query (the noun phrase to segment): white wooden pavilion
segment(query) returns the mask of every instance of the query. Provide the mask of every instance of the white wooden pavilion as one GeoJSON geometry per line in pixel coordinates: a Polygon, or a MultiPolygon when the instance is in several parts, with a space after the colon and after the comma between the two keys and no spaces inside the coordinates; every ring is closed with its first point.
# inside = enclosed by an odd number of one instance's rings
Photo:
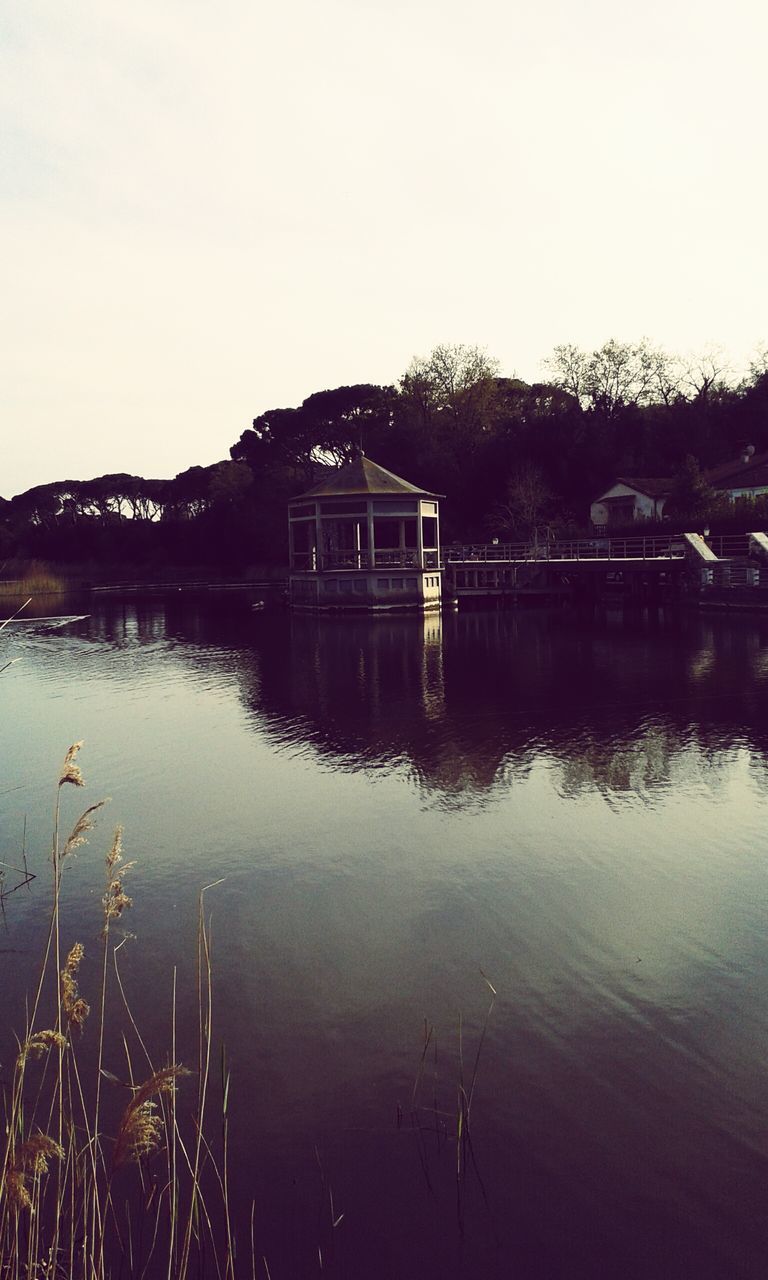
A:
{"type": "Polygon", "coordinates": [[[316,610],[376,610],[431,609],[440,607],[441,583],[439,528],[439,495],[417,487],[361,455],[289,502],[290,602],[293,607],[316,610]]]}

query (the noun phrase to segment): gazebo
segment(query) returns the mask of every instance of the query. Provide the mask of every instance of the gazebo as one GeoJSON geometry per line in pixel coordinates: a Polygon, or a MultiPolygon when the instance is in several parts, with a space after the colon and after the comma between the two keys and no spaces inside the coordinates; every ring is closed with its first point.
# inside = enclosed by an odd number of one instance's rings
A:
{"type": "Polygon", "coordinates": [[[380,466],[362,454],[289,502],[290,604],[302,609],[430,609],[440,607],[441,591],[438,495],[421,489],[380,466]]]}

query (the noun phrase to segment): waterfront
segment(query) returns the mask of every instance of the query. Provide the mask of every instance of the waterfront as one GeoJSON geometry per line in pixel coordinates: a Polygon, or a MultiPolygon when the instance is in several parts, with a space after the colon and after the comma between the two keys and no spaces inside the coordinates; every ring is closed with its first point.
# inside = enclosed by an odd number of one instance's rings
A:
{"type": "Polygon", "coordinates": [[[214,943],[216,1030],[229,1048],[236,1208],[243,1223],[254,1200],[256,1239],[274,1280],[321,1273],[347,1276],[714,1277],[763,1275],[766,1242],[766,1034],[768,1030],[765,843],[768,680],[768,621],[659,612],[593,615],[471,612],[437,618],[323,619],[250,612],[241,600],[177,598],[71,604],[92,616],[60,629],[29,621],[2,633],[2,656],[24,659],[2,675],[0,833],[8,862],[25,842],[37,883],[7,900],[0,1001],[3,1065],[46,922],[45,863],[56,768],[69,742],[82,737],[87,802],[111,795],[110,813],[65,877],[68,930],[92,948],[80,984],[96,986],[102,856],[114,821],[125,823],[134,901],[122,968],[146,1039],[160,1058],[169,1040],[172,967],[178,966],[180,1057],[192,1060],[196,1027],[194,959],[197,897],[201,885],[225,877],[209,897],[214,943]],[[455,1128],[460,1021],[465,1078],[471,1075],[490,998],[484,974],[498,991],[480,1058],[472,1107],[473,1154],[457,1198],[455,1128]],[[427,1070],[414,1099],[426,1021],[433,1029],[427,1070]]]}

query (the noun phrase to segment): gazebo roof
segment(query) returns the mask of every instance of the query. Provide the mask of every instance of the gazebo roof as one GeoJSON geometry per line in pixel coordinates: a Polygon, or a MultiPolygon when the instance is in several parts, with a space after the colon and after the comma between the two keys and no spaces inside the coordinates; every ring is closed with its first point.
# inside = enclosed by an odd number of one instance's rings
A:
{"type": "Polygon", "coordinates": [[[380,466],[364,455],[360,455],[348,464],[333,472],[320,482],[290,501],[309,498],[354,496],[359,495],[380,495],[384,496],[399,495],[425,496],[434,498],[440,496],[418,487],[380,466]]]}

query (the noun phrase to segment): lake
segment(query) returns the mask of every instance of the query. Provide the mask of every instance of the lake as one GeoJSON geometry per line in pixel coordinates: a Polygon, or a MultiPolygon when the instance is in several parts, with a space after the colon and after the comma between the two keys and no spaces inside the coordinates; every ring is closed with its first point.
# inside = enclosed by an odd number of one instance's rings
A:
{"type": "MultiPolygon", "coordinates": [[[[6,1084],[47,924],[51,818],[60,759],[77,738],[88,789],[63,795],[68,824],[86,803],[112,798],[64,876],[65,938],[85,942],[80,988],[93,1001],[98,990],[103,860],[115,822],[124,825],[133,906],[120,923],[134,935],[119,949],[120,974],[145,1043],[157,1062],[168,1057],[176,971],[177,1057],[196,1067],[196,929],[200,888],[211,923],[215,1043],[224,1042],[231,1071],[229,1106],[232,1196],[243,1242],[253,1226],[256,1253],[274,1280],[320,1275],[386,1278],[764,1277],[768,1263],[768,618],[671,612],[454,612],[435,618],[333,619],[251,610],[244,598],[176,596],[60,602],[52,609],[90,615],[61,627],[29,617],[0,633],[0,662],[22,658],[0,675],[0,858],[39,877],[6,899],[0,935],[0,1077],[6,1084]],[[456,1140],[461,1087],[471,1100],[469,1139],[456,1140]]],[[[109,1039],[105,1067],[122,1078],[127,1070],[118,1038],[109,1039]]]]}

